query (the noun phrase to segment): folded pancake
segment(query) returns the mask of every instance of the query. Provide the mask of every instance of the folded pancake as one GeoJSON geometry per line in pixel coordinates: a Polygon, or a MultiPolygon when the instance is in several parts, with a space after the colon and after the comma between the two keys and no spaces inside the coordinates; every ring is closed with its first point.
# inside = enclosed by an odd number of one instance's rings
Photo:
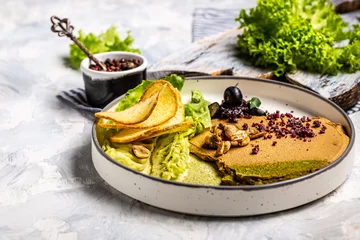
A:
{"type": "MultiPolygon", "coordinates": [[[[337,159],[345,150],[349,142],[349,138],[346,134],[341,125],[333,123],[327,119],[320,117],[316,117],[307,120],[308,127],[315,133],[315,136],[306,138],[294,137],[290,134],[277,138],[275,132],[268,131],[265,136],[251,141],[250,144],[243,147],[232,147],[226,154],[216,157],[216,150],[204,148],[205,139],[210,133],[206,131],[190,140],[190,151],[205,161],[215,161],[219,169],[224,175],[221,184],[228,185],[259,184],[270,183],[298,177],[315,171],[327,165],[337,159]],[[253,154],[253,149],[257,144],[259,148],[257,154],[253,154]],[[314,121],[321,121],[321,127],[318,126],[314,121]]],[[[237,123],[233,123],[241,130],[245,122],[250,130],[255,122],[255,124],[261,123],[268,127],[269,121],[265,116],[254,116],[250,119],[240,118],[237,123]]],[[[224,120],[213,120],[213,125],[220,123],[231,124],[224,120]]]]}

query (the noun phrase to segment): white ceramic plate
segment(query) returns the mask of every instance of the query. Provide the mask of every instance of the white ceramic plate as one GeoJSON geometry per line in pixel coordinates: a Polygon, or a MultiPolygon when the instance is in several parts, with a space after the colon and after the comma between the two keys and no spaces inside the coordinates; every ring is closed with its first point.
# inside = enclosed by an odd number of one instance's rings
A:
{"type": "MultiPolygon", "coordinates": [[[[223,76],[225,77],[200,77],[186,80],[182,93],[184,103],[189,102],[191,90],[195,89],[200,90],[208,101],[221,101],[224,91],[227,87],[238,83],[238,87],[242,90],[245,99],[249,99],[254,96],[259,97],[262,102],[262,108],[272,112],[276,110],[283,112],[289,112],[293,110],[295,116],[314,116],[319,115],[329,119],[334,122],[342,123],[351,139],[349,145],[341,157],[326,167],[315,172],[298,178],[270,184],[253,186],[210,186],[187,184],[164,180],[139,173],[114,161],[103,152],[97,140],[94,125],[92,135],[92,156],[95,168],[106,182],[123,193],[140,201],[160,208],[178,212],[199,215],[226,216],[240,216],[255,215],[275,212],[292,208],[311,202],[326,195],[341,185],[349,175],[354,161],[354,148],[355,132],[352,122],[342,110],[330,101],[310,91],[291,85],[274,81],[260,79],[223,76]]],[[[116,105],[119,99],[116,99],[103,110],[107,110],[116,105]]]]}

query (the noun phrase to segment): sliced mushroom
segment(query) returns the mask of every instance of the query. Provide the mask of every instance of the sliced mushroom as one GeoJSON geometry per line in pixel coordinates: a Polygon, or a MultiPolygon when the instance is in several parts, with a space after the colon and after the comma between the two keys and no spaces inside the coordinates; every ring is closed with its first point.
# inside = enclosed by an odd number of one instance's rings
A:
{"type": "Polygon", "coordinates": [[[232,145],[237,145],[232,141],[235,141],[240,142],[244,140],[244,139],[248,137],[248,135],[247,131],[242,130],[238,129],[235,125],[225,124],[223,126],[225,135],[227,139],[228,139],[232,142],[233,142],[232,145]]]}
{"type": "Polygon", "coordinates": [[[240,142],[239,141],[239,146],[243,147],[244,146],[248,145],[250,142],[250,138],[251,137],[247,136],[240,142]]]}
{"type": "Polygon", "coordinates": [[[220,124],[214,126],[210,129],[211,135],[206,136],[204,146],[205,148],[216,149],[215,157],[221,156],[225,154],[229,151],[231,147],[242,147],[247,145],[250,143],[251,139],[255,139],[264,136],[267,132],[261,132],[256,129],[251,129],[247,131],[241,130],[235,125],[229,124],[220,123],[220,124]]]}
{"type": "Polygon", "coordinates": [[[232,147],[238,147],[239,146],[239,142],[238,141],[234,141],[234,140],[230,142],[232,147]]]}
{"type": "Polygon", "coordinates": [[[229,150],[231,146],[231,145],[230,141],[222,141],[218,146],[218,147],[215,154],[216,157],[221,156],[224,154],[226,154],[229,150]]]}
{"type": "Polygon", "coordinates": [[[264,131],[260,131],[256,129],[253,128],[249,130],[249,136],[251,140],[256,139],[262,137],[266,135],[266,132],[264,131]]]}
{"type": "Polygon", "coordinates": [[[136,157],[141,159],[146,158],[148,158],[151,154],[150,150],[145,147],[141,145],[133,145],[132,148],[133,153],[136,157]]]}
{"type": "Polygon", "coordinates": [[[232,137],[232,140],[238,141],[242,141],[247,138],[248,138],[248,135],[246,131],[242,130],[238,130],[232,137]]]}
{"type": "Polygon", "coordinates": [[[228,139],[233,140],[234,136],[236,136],[238,131],[240,130],[234,125],[224,125],[223,127],[225,134],[225,135],[228,139]]]}
{"type": "Polygon", "coordinates": [[[221,144],[222,140],[221,137],[218,136],[214,134],[212,134],[207,136],[206,135],[204,147],[213,149],[217,149],[219,144],[221,144]]]}
{"type": "Polygon", "coordinates": [[[224,144],[224,154],[225,154],[230,150],[231,146],[231,142],[229,141],[225,141],[224,144]]]}
{"type": "Polygon", "coordinates": [[[222,136],[223,132],[223,127],[222,129],[221,124],[220,124],[213,126],[210,131],[212,133],[220,137],[222,136]]]}

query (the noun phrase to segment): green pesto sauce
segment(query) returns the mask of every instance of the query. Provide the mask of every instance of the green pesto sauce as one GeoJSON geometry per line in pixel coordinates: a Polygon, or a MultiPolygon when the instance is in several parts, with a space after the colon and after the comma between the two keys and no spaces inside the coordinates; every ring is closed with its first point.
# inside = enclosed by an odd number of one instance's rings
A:
{"type": "Polygon", "coordinates": [[[186,175],[181,180],[181,182],[188,183],[204,185],[215,185],[217,186],[221,184],[221,174],[217,169],[217,167],[215,163],[206,162],[198,159],[197,157],[191,154],[190,155],[189,169],[186,175]]]}
{"type": "Polygon", "coordinates": [[[248,184],[252,185],[257,184],[263,184],[281,181],[298,177],[308,174],[317,170],[327,165],[327,161],[315,160],[310,160],[306,161],[301,161],[269,164],[253,166],[241,166],[233,168],[231,172],[226,173],[223,179],[222,178],[222,183],[228,185],[239,185],[248,184]]]}
{"type": "Polygon", "coordinates": [[[253,176],[258,177],[277,177],[286,175],[308,173],[309,171],[313,171],[318,169],[326,165],[327,163],[326,161],[312,160],[307,160],[309,161],[304,161],[286,162],[270,164],[250,166],[243,166],[232,168],[236,171],[237,175],[253,176]]]}

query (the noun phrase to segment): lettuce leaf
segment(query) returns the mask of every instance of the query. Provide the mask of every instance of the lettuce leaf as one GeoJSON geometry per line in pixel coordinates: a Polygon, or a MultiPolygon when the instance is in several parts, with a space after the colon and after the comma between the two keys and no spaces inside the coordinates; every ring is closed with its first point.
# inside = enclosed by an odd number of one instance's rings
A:
{"type": "Polygon", "coordinates": [[[353,30],[347,30],[348,26],[335,11],[335,9],[331,2],[327,0],[288,0],[284,1],[272,0],[258,0],[257,6],[248,12],[241,10],[238,18],[236,19],[244,29],[244,33],[238,36],[238,43],[240,51],[246,55],[250,56],[252,61],[256,66],[269,67],[274,69],[275,75],[280,76],[287,72],[293,72],[297,69],[301,69],[322,74],[336,75],[340,72],[354,72],[360,69],[359,62],[360,54],[358,49],[360,48],[360,42],[352,39],[356,39],[358,25],[353,25],[353,30]],[[346,47],[334,47],[335,42],[351,39],[346,47]]]}
{"type": "Polygon", "coordinates": [[[190,138],[200,133],[206,128],[212,127],[211,126],[211,119],[210,112],[208,106],[211,103],[204,99],[204,98],[201,92],[197,90],[192,90],[191,94],[192,94],[190,103],[188,103],[184,105],[185,109],[185,115],[187,120],[192,120],[195,124],[193,128],[193,133],[189,135],[191,136],[190,138]]]}
{"type": "MultiPolygon", "coordinates": [[[[102,52],[115,51],[124,51],[131,52],[140,53],[140,50],[136,48],[131,48],[134,41],[133,37],[130,34],[129,30],[125,39],[121,39],[116,26],[112,25],[106,32],[102,33],[97,36],[92,33],[86,34],[81,30],[78,31],[79,36],[78,39],[84,46],[88,48],[90,52],[94,54],[102,52]]],[[[70,57],[69,57],[71,65],[76,69],[78,69],[82,60],[87,57],[85,53],[74,43],[70,45],[70,57]]]]}
{"type": "Polygon", "coordinates": [[[171,74],[171,75],[164,77],[163,80],[165,80],[169,82],[176,88],[181,92],[182,89],[185,82],[185,81],[184,77],[183,77],[175,74],[171,74]]]}
{"type": "Polygon", "coordinates": [[[189,143],[187,133],[183,132],[179,133],[175,133],[159,136],[156,146],[152,154],[151,158],[151,162],[152,166],[151,175],[163,178],[169,180],[175,180],[188,169],[190,151],[189,150],[189,143]]]}
{"type": "Polygon", "coordinates": [[[185,121],[192,121],[196,124],[185,131],[178,133],[174,133],[161,136],[158,140],[154,151],[151,158],[152,166],[151,174],[155,176],[170,180],[180,180],[181,176],[189,169],[190,144],[189,143],[189,139],[202,132],[206,128],[211,127],[211,120],[210,113],[208,108],[209,102],[205,100],[201,92],[193,89],[190,103],[185,104],[185,121]]]}

